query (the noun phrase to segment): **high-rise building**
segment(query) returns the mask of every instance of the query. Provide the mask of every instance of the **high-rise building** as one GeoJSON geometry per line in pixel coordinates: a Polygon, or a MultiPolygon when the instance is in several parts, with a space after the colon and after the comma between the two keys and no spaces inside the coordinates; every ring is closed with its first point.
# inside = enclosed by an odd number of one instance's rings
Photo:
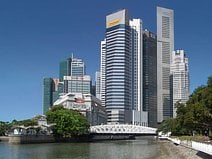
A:
{"type": "Polygon", "coordinates": [[[171,54],[173,50],[174,52],[174,12],[173,10],[160,7],[157,7],[157,120],[159,123],[166,119],[170,117],[172,117],[172,105],[170,93],[170,72],[171,54]]]}
{"type": "Polygon", "coordinates": [[[131,67],[129,67],[131,63],[130,37],[130,31],[128,15],[127,11],[124,9],[111,14],[106,17],[106,49],[105,70],[106,102],[106,109],[108,116],[108,122],[128,123],[132,123],[131,116],[131,112],[132,108],[131,101],[131,96],[132,92],[131,87],[131,67]]]}
{"type": "Polygon", "coordinates": [[[106,64],[105,65],[106,61],[106,40],[105,38],[102,42],[101,40],[101,62],[100,66],[101,64],[100,73],[100,84],[101,82],[100,89],[100,97],[102,105],[103,106],[105,106],[105,93],[106,95],[105,88],[105,78],[106,64]]]}
{"type": "Polygon", "coordinates": [[[74,58],[72,53],[72,57],[68,58],[67,59],[60,62],[59,75],[60,81],[63,81],[63,77],[66,76],[84,76],[85,74],[85,65],[83,61],[81,60],[83,59],[74,58]]]}
{"type": "Polygon", "coordinates": [[[132,124],[140,125],[144,125],[147,126],[148,118],[148,114],[143,108],[143,38],[142,31],[143,33],[142,24],[143,26],[142,21],[141,19],[133,19],[129,21],[129,23],[131,30],[130,34],[131,36],[130,42],[131,44],[131,61],[129,67],[131,67],[131,73],[132,71],[131,77],[132,83],[131,81],[132,87],[131,85],[132,95],[132,104],[131,102],[132,108],[132,124]]]}
{"type": "Polygon", "coordinates": [[[64,93],[81,93],[86,94],[91,93],[91,77],[87,75],[83,76],[64,76],[64,93]]]}
{"type": "Polygon", "coordinates": [[[59,89],[58,93],[60,94],[66,92],[64,86],[64,80],[63,82],[64,76],[70,76],[81,77],[85,75],[85,65],[82,59],[75,58],[72,53],[72,56],[60,62],[59,71],[59,77],[60,81],[59,86],[58,90],[59,89]]]}
{"type": "Polygon", "coordinates": [[[129,20],[127,10],[124,9],[111,14],[106,17],[106,39],[101,42],[101,99],[103,104],[104,102],[102,98],[105,92],[105,103],[108,116],[108,122],[119,123],[129,123],[139,125],[148,125],[148,113],[143,110],[143,63],[142,65],[143,57],[143,48],[142,23],[141,19],[135,19],[129,20]]]}
{"type": "Polygon", "coordinates": [[[44,88],[43,86],[44,89],[43,94],[43,114],[49,110],[49,107],[50,109],[53,105],[54,101],[56,101],[58,97],[58,89],[59,79],[48,78],[44,78],[43,84],[44,88]]]}
{"type": "Polygon", "coordinates": [[[71,66],[72,58],[68,58],[60,62],[59,67],[59,77],[60,81],[63,81],[63,77],[66,76],[70,76],[71,74],[71,66]]]}
{"type": "Polygon", "coordinates": [[[142,110],[142,100],[143,92],[142,88],[143,76],[143,69],[142,65],[143,53],[142,44],[143,46],[142,37],[142,23],[141,19],[133,19],[129,21],[129,22],[131,29],[131,49],[132,47],[131,54],[131,62],[130,62],[132,69],[132,77],[133,81],[132,84],[132,88],[134,93],[132,95],[132,105],[134,110],[138,110],[138,111],[142,110]]]}
{"type": "Polygon", "coordinates": [[[156,34],[153,33],[147,30],[146,30],[144,31],[143,32],[143,110],[148,112],[148,126],[153,127],[157,127],[157,38],[156,34]]]}
{"type": "Polygon", "coordinates": [[[173,108],[173,117],[176,117],[176,109],[175,105],[177,101],[178,102],[185,104],[189,98],[189,75],[188,62],[188,58],[187,58],[185,53],[184,50],[176,50],[178,51],[173,51],[172,58],[171,68],[172,82],[173,108]]]}
{"type": "Polygon", "coordinates": [[[101,99],[100,87],[101,83],[101,79],[100,72],[96,72],[95,77],[95,91],[96,89],[95,94],[96,98],[101,99]]]}
{"type": "Polygon", "coordinates": [[[70,59],[72,59],[71,63],[70,76],[84,76],[85,74],[85,65],[82,59],[74,58],[72,54],[72,58],[70,59]]]}
{"type": "Polygon", "coordinates": [[[93,85],[91,87],[91,94],[94,96],[96,96],[96,87],[97,86],[93,85]]]}

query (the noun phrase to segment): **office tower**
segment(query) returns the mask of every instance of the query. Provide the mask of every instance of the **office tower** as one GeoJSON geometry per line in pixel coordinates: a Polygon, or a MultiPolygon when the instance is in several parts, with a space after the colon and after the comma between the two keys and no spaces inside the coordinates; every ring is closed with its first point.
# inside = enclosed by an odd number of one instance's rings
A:
{"type": "Polygon", "coordinates": [[[60,79],[58,94],[61,94],[66,92],[65,89],[67,90],[68,89],[64,88],[64,80],[63,82],[64,76],[73,76],[80,77],[85,75],[85,65],[82,59],[75,58],[72,53],[72,56],[60,62],[59,71],[59,79],[60,79]]]}
{"type": "Polygon", "coordinates": [[[63,78],[64,84],[64,93],[82,93],[84,94],[91,93],[91,77],[87,75],[83,76],[64,76],[64,80],[63,78]]]}
{"type": "Polygon", "coordinates": [[[72,58],[70,59],[72,59],[71,63],[70,76],[84,76],[85,74],[85,65],[83,61],[81,60],[83,59],[74,58],[72,53],[72,58]]]}
{"type": "Polygon", "coordinates": [[[175,106],[176,102],[184,103],[185,104],[189,98],[189,75],[188,62],[188,58],[187,58],[185,53],[184,50],[176,50],[178,51],[173,51],[172,58],[171,69],[172,81],[173,105],[173,117],[176,117],[176,110],[175,106]]]}
{"type": "Polygon", "coordinates": [[[61,82],[63,81],[63,77],[66,76],[72,75],[71,74],[71,66],[72,58],[68,58],[60,62],[59,67],[59,78],[61,82]]]}
{"type": "Polygon", "coordinates": [[[83,61],[81,60],[83,59],[74,58],[72,53],[72,57],[66,59],[60,62],[59,75],[60,81],[63,81],[63,77],[66,76],[81,76],[85,75],[85,65],[83,61]]]}
{"type": "Polygon", "coordinates": [[[70,64],[66,66],[70,67],[66,69],[69,70],[69,71],[67,76],[63,76],[63,93],[71,93],[69,92],[76,93],[91,93],[91,77],[85,75],[85,65],[82,59],[75,58],[72,53],[72,56],[73,57],[66,59],[70,61],[70,64]]]}
{"type": "Polygon", "coordinates": [[[142,75],[143,71],[142,64],[143,55],[142,44],[142,21],[139,19],[132,19],[134,20],[130,20],[129,22],[131,29],[131,41],[132,53],[131,51],[132,58],[131,63],[132,71],[132,76],[133,80],[132,84],[133,92],[134,92],[132,95],[132,103],[133,109],[138,110],[138,111],[142,110],[142,98],[143,94],[142,85],[142,80],[143,76],[142,75]]]}
{"type": "Polygon", "coordinates": [[[95,91],[96,89],[95,94],[96,98],[101,99],[100,88],[101,82],[100,84],[101,80],[100,72],[96,72],[95,77],[95,91]]]}
{"type": "Polygon", "coordinates": [[[101,79],[100,77],[100,84],[101,82],[100,89],[100,99],[103,107],[104,105],[105,107],[105,93],[106,95],[105,88],[105,78],[106,64],[105,65],[106,61],[106,40],[105,38],[102,42],[101,40],[101,62],[100,75],[101,79]]]}
{"type": "Polygon", "coordinates": [[[157,38],[156,34],[153,33],[147,30],[146,30],[144,31],[143,32],[143,110],[148,112],[148,126],[153,127],[157,127],[157,38]]]}
{"type": "Polygon", "coordinates": [[[140,125],[144,125],[147,126],[148,113],[143,111],[143,44],[142,27],[142,23],[141,19],[133,19],[129,21],[129,23],[131,30],[130,34],[131,36],[130,42],[131,44],[131,60],[130,64],[132,75],[131,73],[132,83],[131,89],[132,91],[132,104],[131,102],[132,108],[132,124],[140,125]]]}
{"type": "Polygon", "coordinates": [[[159,7],[157,7],[157,115],[157,119],[159,123],[166,119],[170,117],[172,117],[172,104],[170,94],[170,70],[171,54],[173,50],[174,52],[174,14],[173,10],[159,7]]]}
{"type": "Polygon", "coordinates": [[[59,89],[60,87],[59,86],[60,84],[59,79],[53,79],[53,102],[57,100],[59,96],[60,90],[59,89]]]}
{"type": "Polygon", "coordinates": [[[132,92],[131,87],[131,61],[130,38],[130,29],[129,25],[128,14],[126,10],[121,10],[106,16],[106,57],[105,62],[106,66],[105,73],[106,98],[106,109],[108,117],[108,122],[119,123],[131,123],[131,108],[132,110],[131,101],[131,96],[132,92]]]}
{"type": "Polygon", "coordinates": [[[45,111],[46,113],[49,109],[50,108],[53,106],[54,101],[56,101],[58,97],[58,91],[59,79],[48,78],[44,78],[43,85],[44,85],[43,89],[44,87],[43,96],[43,114],[45,114],[45,111]]]}
{"type": "Polygon", "coordinates": [[[91,94],[94,96],[96,96],[96,87],[97,86],[93,85],[91,87],[91,94]]]}

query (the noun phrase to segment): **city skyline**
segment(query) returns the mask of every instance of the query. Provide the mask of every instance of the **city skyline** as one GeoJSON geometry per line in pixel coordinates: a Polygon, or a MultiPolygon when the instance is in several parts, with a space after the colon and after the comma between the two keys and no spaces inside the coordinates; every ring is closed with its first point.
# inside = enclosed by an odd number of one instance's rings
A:
{"type": "Polygon", "coordinates": [[[155,1],[151,2],[143,1],[136,4],[128,2],[110,4],[113,1],[103,2],[94,1],[97,6],[106,5],[100,10],[92,11],[92,5],[87,5],[87,9],[82,7],[79,11],[73,8],[80,8],[80,2],[66,2],[67,4],[60,4],[58,7],[56,1],[27,3],[28,1],[14,2],[11,6],[9,2],[1,2],[0,17],[2,19],[0,43],[1,60],[0,65],[0,71],[2,76],[1,85],[2,90],[1,93],[2,108],[5,107],[6,109],[0,113],[0,120],[7,121],[29,118],[42,113],[42,82],[44,77],[58,77],[58,63],[63,59],[69,57],[74,53],[78,57],[84,60],[87,66],[87,74],[92,76],[93,81],[96,70],[99,71],[100,51],[100,42],[104,36],[105,16],[110,13],[121,8],[125,8],[129,10],[131,17],[137,17],[142,19],[144,23],[144,27],[155,33],[156,33],[156,6],[161,6],[167,8],[173,9],[175,13],[175,49],[185,49],[189,58],[191,87],[190,94],[197,87],[206,83],[207,79],[212,73],[210,69],[212,67],[210,61],[212,59],[210,41],[212,34],[209,28],[211,28],[210,18],[207,20],[210,11],[209,4],[199,4],[198,2],[194,2],[196,5],[191,6],[197,9],[201,9],[198,14],[190,9],[188,2],[181,1],[174,3],[157,2],[155,1]],[[63,12],[56,14],[55,8],[63,12]],[[189,6],[180,7],[185,3],[189,6]],[[11,101],[11,94],[15,95],[11,101]],[[86,23],[87,27],[80,26],[86,23]],[[200,21],[196,22],[196,17],[200,21]],[[50,2],[51,6],[47,6],[50,2]],[[39,8],[39,12],[35,11],[39,8]],[[206,17],[201,19],[202,16],[206,17]],[[202,7],[197,6],[202,5],[202,7]]]}

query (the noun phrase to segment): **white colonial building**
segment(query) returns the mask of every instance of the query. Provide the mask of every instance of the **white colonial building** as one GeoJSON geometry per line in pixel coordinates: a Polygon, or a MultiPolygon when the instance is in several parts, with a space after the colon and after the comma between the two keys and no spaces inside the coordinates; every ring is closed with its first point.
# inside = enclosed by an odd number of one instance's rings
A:
{"type": "Polygon", "coordinates": [[[68,93],[59,97],[54,103],[54,105],[60,105],[67,109],[71,109],[80,111],[80,113],[84,115],[90,123],[92,125],[94,125],[105,124],[107,120],[107,116],[106,114],[105,107],[102,107],[101,105],[101,101],[97,98],[94,96],[90,94],[74,93],[68,93]]]}

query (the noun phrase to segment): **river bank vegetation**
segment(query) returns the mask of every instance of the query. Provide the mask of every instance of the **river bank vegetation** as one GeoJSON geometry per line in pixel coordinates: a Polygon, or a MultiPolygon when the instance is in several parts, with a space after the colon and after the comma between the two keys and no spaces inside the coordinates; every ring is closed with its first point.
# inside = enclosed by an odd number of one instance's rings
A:
{"type": "Polygon", "coordinates": [[[177,108],[177,117],[175,118],[171,118],[164,121],[162,123],[158,129],[158,131],[161,131],[165,133],[170,132],[174,135],[178,136],[187,135],[199,135],[212,136],[211,132],[212,130],[212,76],[208,78],[207,85],[198,87],[198,88],[194,90],[186,104],[183,104],[179,102],[175,105],[177,108]]]}
{"type": "Polygon", "coordinates": [[[37,126],[38,124],[37,119],[36,121],[36,117],[31,119],[19,120],[21,121],[14,120],[11,122],[6,122],[0,121],[0,136],[7,136],[12,127],[17,126],[26,126],[24,127],[33,126],[37,126]]]}
{"type": "Polygon", "coordinates": [[[46,114],[48,123],[51,124],[53,124],[52,128],[53,134],[57,137],[69,138],[74,136],[85,135],[83,134],[88,134],[88,132],[90,125],[86,118],[79,112],[75,110],[67,109],[64,108],[60,106],[53,106],[51,110],[49,110],[46,114]]]}
{"type": "MultiPolygon", "coordinates": [[[[70,110],[66,109],[61,106],[54,106],[46,113],[46,117],[48,125],[47,126],[51,129],[54,136],[58,138],[71,138],[76,137],[82,135],[88,134],[88,132],[90,125],[86,118],[76,110],[70,110]]],[[[37,116],[31,119],[22,120],[20,121],[14,120],[11,122],[6,122],[0,121],[0,136],[7,136],[12,129],[12,128],[20,126],[29,127],[35,127],[37,130],[39,127],[38,121],[41,116],[37,116]]]]}

